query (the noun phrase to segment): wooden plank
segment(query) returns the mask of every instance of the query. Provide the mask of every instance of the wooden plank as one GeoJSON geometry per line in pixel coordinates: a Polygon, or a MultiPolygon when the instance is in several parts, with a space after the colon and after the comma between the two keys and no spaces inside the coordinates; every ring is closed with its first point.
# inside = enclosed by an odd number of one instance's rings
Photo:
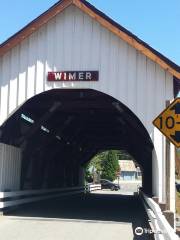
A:
{"type": "Polygon", "coordinates": [[[180,79],[180,72],[173,68],[160,57],[149,49],[140,43],[131,36],[124,32],[102,17],[89,8],[79,0],[65,0],[55,6],[43,14],[32,22],[22,30],[18,33],[12,37],[0,47],[0,56],[4,55],[5,53],[14,47],[38,29],[45,24],[51,19],[61,12],[71,4],[73,3],[74,4],[79,8],[97,21],[103,26],[118,36],[123,40],[139,51],[146,56],[152,60],[157,63],[164,69],[169,72],[173,75],[180,79]]]}
{"type": "MultiPolygon", "coordinates": [[[[60,44],[56,44],[56,52],[54,60],[54,64],[57,71],[65,68],[64,65],[64,53],[65,55],[64,48],[64,13],[66,12],[62,12],[62,13],[56,16],[56,22],[55,20],[56,26],[55,31],[55,37],[60,44]]],[[[47,68],[46,73],[48,70],[47,68]]]]}
{"type": "Polygon", "coordinates": [[[28,57],[28,61],[27,78],[27,99],[31,98],[35,93],[35,85],[36,67],[36,60],[37,48],[37,44],[36,37],[37,39],[37,34],[33,33],[29,38],[29,48],[28,53],[29,51],[28,57]]]}
{"type": "Polygon", "coordinates": [[[12,37],[0,47],[0,56],[4,55],[5,53],[14,47],[37,30],[51,19],[61,12],[71,4],[73,3],[74,4],[79,8],[97,21],[103,26],[118,36],[123,40],[139,51],[146,56],[152,60],[157,63],[164,69],[169,72],[173,75],[180,79],[180,72],[173,68],[160,57],[142,44],[140,43],[131,36],[124,32],[102,17],[89,8],[79,0],[65,0],[50,9],[32,22],[22,30],[18,33],[12,37]]]}
{"type": "Polygon", "coordinates": [[[135,92],[137,92],[137,87],[140,87],[138,86],[137,85],[137,53],[136,49],[135,49],[130,46],[128,46],[128,53],[127,70],[128,68],[127,77],[127,98],[128,102],[127,106],[134,112],[136,112],[137,105],[137,101],[135,92]]]}
{"type": "Polygon", "coordinates": [[[54,194],[46,196],[41,196],[28,198],[16,200],[8,201],[4,202],[0,202],[0,209],[2,208],[14,206],[27,203],[32,202],[36,202],[36,201],[48,199],[62,196],[73,195],[79,193],[81,193],[85,191],[84,188],[83,189],[74,191],[73,192],[69,192],[54,194]]]}
{"type": "Polygon", "coordinates": [[[41,118],[35,123],[33,125],[28,131],[25,135],[23,135],[19,142],[19,144],[21,144],[25,141],[26,143],[30,137],[32,137],[33,133],[34,135],[36,131],[51,117],[54,112],[58,110],[61,105],[61,103],[59,102],[55,102],[41,118]]]}
{"type": "Polygon", "coordinates": [[[170,66],[158,56],[149,49],[144,46],[138,42],[132,37],[127,34],[116,27],[108,21],[93,11],[80,1],[78,0],[73,0],[73,3],[83,11],[90,15],[93,18],[97,21],[103,26],[118,36],[123,40],[139,51],[146,56],[152,60],[157,63],[164,69],[168,71],[173,75],[180,79],[180,72],[177,71],[170,66]]]}
{"type": "MultiPolygon", "coordinates": [[[[137,66],[136,84],[136,88],[133,88],[133,92],[135,92],[134,94],[136,94],[136,109],[137,115],[144,125],[146,124],[147,108],[147,96],[148,92],[147,85],[147,73],[146,60],[147,60],[145,56],[137,52],[137,61],[136,68],[137,66]]],[[[133,93],[131,94],[133,95],[133,93]]]]}
{"type": "Polygon", "coordinates": [[[100,69],[100,57],[101,41],[101,37],[100,26],[98,22],[92,21],[92,27],[91,42],[90,57],[89,55],[90,61],[90,65],[92,69],[100,69]]]}
{"type": "Polygon", "coordinates": [[[36,73],[35,90],[36,94],[41,93],[44,89],[43,90],[44,85],[45,73],[45,66],[46,58],[45,54],[46,48],[46,29],[47,28],[43,27],[38,31],[37,38],[37,47],[36,54],[37,58],[36,65],[36,73]]]}
{"type": "MultiPolygon", "coordinates": [[[[156,231],[157,227],[159,228],[161,233],[164,238],[164,239],[171,240],[171,239],[178,240],[178,236],[175,234],[174,230],[170,225],[163,214],[158,204],[154,202],[151,198],[148,197],[144,194],[142,194],[143,205],[144,205],[146,211],[152,222],[153,226],[156,231]],[[148,213],[152,212],[152,218],[148,213]]],[[[158,230],[157,232],[158,234],[158,230]]]]}
{"type": "Polygon", "coordinates": [[[3,122],[7,117],[8,113],[8,109],[9,91],[9,87],[6,83],[6,78],[10,77],[9,76],[10,60],[10,55],[8,52],[7,54],[3,56],[2,61],[2,65],[1,82],[1,86],[0,90],[1,92],[1,96],[0,103],[1,101],[0,118],[0,126],[3,122]]]}
{"type": "Polygon", "coordinates": [[[26,92],[27,82],[26,84],[27,79],[27,75],[28,57],[28,41],[26,40],[20,44],[19,53],[19,68],[18,85],[18,105],[22,104],[26,99],[26,92]]]}
{"type": "MultiPolygon", "coordinates": [[[[10,70],[11,68],[11,74],[9,86],[9,113],[13,113],[12,112],[17,106],[17,94],[18,78],[19,60],[19,48],[17,47],[15,48],[13,48],[11,52],[11,65],[10,70]],[[15,63],[17,64],[14,64],[15,63]]],[[[1,69],[0,71],[1,73],[1,69]]]]}
{"type": "Polygon", "coordinates": [[[156,116],[156,114],[154,112],[154,107],[156,103],[156,101],[155,96],[153,99],[152,96],[153,91],[155,94],[156,90],[156,74],[155,63],[149,59],[147,59],[147,63],[146,64],[147,68],[146,75],[146,87],[147,91],[145,92],[144,97],[145,95],[147,99],[146,106],[146,114],[147,112],[146,119],[146,123],[145,125],[148,130],[149,134],[150,133],[152,140],[154,139],[154,134],[153,136],[154,129],[152,122],[152,118],[153,120],[156,116]]]}
{"type": "MultiPolygon", "coordinates": [[[[55,62],[54,55],[54,37],[55,33],[53,31],[53,26],[55,23],[55,19],[53,19],[47,23],[46,30],[46,53],[45,72],[53,71],[54,69],[54,60],[55,62]]],[[[45,83],[44,89],[45,91],[49,90],[53,88],[53,85],[51,84],[47,81],[45,81],[44,85],[45,83]]]]}
{"type": "Polygon", "coordinates": [[[60,3],[62,4],[58,4],[52,8],[48,11],[43,14],[28,25],[15,35],[13,36],[3,44],[0,48],[0,56],[4,55],[4,54],[12,48],[14,47],[37,30],[43,25],[45,24],[51,19],[61,12],[66,8],[72,3],[72,0],[66,0],[62,2],[60,3]]]}
{"type": "Polygon", "coordinates": [[[110,34],[111,34],[107,29],[103,28],[98,30],[102,31],[99,33],[101,34],[100,39],[100,51],[98,55],[95,56],[99,56],[100,61],[99,68],[101,75],[100,75],[102,83],[102,85],[100,89],[103,92],[108,92],[109,74],[109,70],[108,72],[109,66],[109,61],[110,43],[110,34]]]}
{"type": "MultiPolygon", "coordinates": [[[[166,138],[166,143],[165,147],[166,149],[165,164],[166,180],[165,178],[166,182],[165,180],[166,188],[166,210],[170,210],[170,169],[171,165],[170,160],[170,142],[168,138],[166,138]]],[[[170,100],[166,101],[166,106],[167,108],[170,104],[170,101],[168,101],[170,100]]]]}
{"type": "Polygon", "coordinates": [[[102,17],[89,8],[79,0],[65,0],[48,11],[43,14],[38,18],[32,22],[26,27],[18,33],[11,38],[0,47],[0,56],[4,55],[5,53],[18,44],[33,33],[35,31],[45,24],[51,19],[61,12],[71,4],[73,3],[83,11],[100,23],[100,24],[108,29],[136,49],[152,60],[159,64],[162,68],[166,70],[179,79],[180,79],[180,72],[176,70],[172,67],[169,65],[163,60],[149,49],[130,36],[126,33],[122,31],[118,28],[102,17]]]}
{"type": "Polygon", "coordinates": [[[6,198],[8,197],[12,197],[10,198],[20,196],[37,195],[44,194],[48,193],[59,192],[60,192],[72,190],[79,190],[83,188],[81,187],[71,187],[67,188],[60,188],[48,189],[32,190],[17,191],[9,192],[0,192],[0,199],[6,198]]]}

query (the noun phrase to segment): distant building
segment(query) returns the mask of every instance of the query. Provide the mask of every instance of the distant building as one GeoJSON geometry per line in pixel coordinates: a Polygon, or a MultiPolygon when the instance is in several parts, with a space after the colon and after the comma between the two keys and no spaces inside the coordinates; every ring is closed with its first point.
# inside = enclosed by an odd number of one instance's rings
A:
{"type": "Polygon", "coordinates": [[[140,179],[141,177],[141,173],[140,168],[135,166],[134,162],[131,160],[119,160],[120,172],[120,179],[125,180],[131,180],[140,179]]]}

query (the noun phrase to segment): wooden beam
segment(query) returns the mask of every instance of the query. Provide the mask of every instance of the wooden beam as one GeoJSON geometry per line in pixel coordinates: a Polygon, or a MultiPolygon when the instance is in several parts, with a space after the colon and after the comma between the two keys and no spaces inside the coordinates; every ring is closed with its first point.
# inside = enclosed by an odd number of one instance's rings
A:
{"type": "Polygon", "coordinates": [[[60,3],[62,4],[57,4],[41,15],[29,24],[26,26],[20,31],[7,40],[6,42],[1,45],[0,46],[0,56],[4,55],[5,53],[17,45],[36,31],[59,13],[61,12],[71,4],[72,4],[72,0],[65,0],[60,3]]]}
{"type": "Polygon", "coordinates": [[[0,46],[0,56],[4,55],[5,53],[20,43],[29,36],[36,31],[50,20],[65,9],[72,4],[76,6],[81,10],[90,16],[101,24],[101,25],[109,30],[133,47],[139,51],[153,61],[160,65],[163,69],[167,71],[179,79],[180,79],[180,71],[179,71],[175,69],[167,63],[159,56],[150,49],[142,44],[134,38],[114,25],[109,21],[104,18],[84,4],[82,1],[78,0],[64,0],[55,5],[26,26],[20,31],[10,38],[0,46]]]}
{"type": "MultiPolygon", "coordinates": [[[[166,178],[166,187],[165,185],[166,189],[166,210],[170,210],[170,171],[171,167],[170,154],[170,142],[168,138],[166,138],[165,143],[165,147],[166,153],[165,158],[166,170],[165,168],[166,174],[165,172],[166,178]]],[[[170,104],[170,100],[167,100],[166,102],[166,106],[167,108],[170,104]]]]}
{"type": "Polygon", "coordinates": [[[59,102],[55,102],[51,107],[38,121],[33,124],[33,125],[25,135],[23,135],[19,142],[20,146],[25,141],[27,142],[30,137],[42,126],[40,125],[43,125],[54,113],[61,105],[61,103],[59,102]]]}
{"type": "MultiPolygon", "coordinates": [[[[56,140],[56,136],[62,136],[62,133],[65,128],[69,125],[74,118],[73,116],[68,116],[67,120],[65,121],[63,125],[59,126],[60,125],[56,126],[55,125],[55,129],[49,129],[51,130],[49,134],[48,132],[46,139],[45,138],[44,142],[40,141],[38,141],[39,145],[37,145],[37,143],[33,138],[30,142],[30,150],[31,152],[38,151],[42,151],[44,149],[49,147],[50,143],[52,143],[52,141],[57,141],[59,142],[59,146],[62,145],[66,144],[65,141],[66,140],[67,140],[65,135],[61,141],[57,139],[56,140]]],[[[29,140],[28,143],[29,145],[29,140]]]]}
{"type": "Polygon", "coordinates": [[[170,66],[164,61],[156,54],[133,38],[126,33],[122,31],[111,23],[89,8],[82,2],[78,0],[73,0],[73,2],[77,7],[97,21],[104,27],[115,34],[116,35],[133,47],[139,51],[150,59],[158,64],[165,70],[169,72],[173,75],[180,79],[180,73],[170,66]]]}

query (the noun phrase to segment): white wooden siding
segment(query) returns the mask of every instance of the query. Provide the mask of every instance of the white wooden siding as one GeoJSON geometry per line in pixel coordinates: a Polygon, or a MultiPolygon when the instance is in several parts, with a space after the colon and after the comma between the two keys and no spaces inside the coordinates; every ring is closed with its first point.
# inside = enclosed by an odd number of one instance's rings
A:
{"type": "Polygon", "coordinates": [[[165,107],[165,99],[173,99],[173,87],[172,76],[166,72],[153,62],[113,34],[87,15],[83,13],[75,7],[71,6],[61,13],[16,47],[11,50],[0,59],[0,85],[1,89],[0,122],[2,124],[9,114],[29,98],[43,91],[54,88],[90,88],[99,90],[116,98],[129,107],[140,119],[146,127],[153,139],[152,119],[165,107]],[[56,70],[99,70],[100,76],[99,82],[65,82],[53,83],[47,82],[47,72],[56,70]]]}
{"type": "Polygon", "coordinates": [[[0,124],[2,124],[15,109],[29,98],[41,92],[54,88],[89,88],[101,91],[112,96],[122,102],[133,111],[142,122],[148,131],[155,144],[155,151],[158,159],[154,158],[154,172],[159,182],[159,186],[153,186],[161,201],[165,195],[164,182],[165,175],[163,171],[164,165],[164,139],[159,131],[153,129],[152,120],[165,108],[165,101],[169,99],[173,99],[173,76],[168,73],[158,65],[130,46],[90,17],[74,6],[70,6],[64,12],[59,14],[25,40],[2,57],[0,59],[0,124]],[[58,70],[99,70],[99,82],[47,82],[47,72],[58,70]],[[160,186],[164,189],[160,191],[160,186]]]}
{"type": "Polygon", "coordinates": [[[19,190],[20,185],[21,165],[21,153],[19,148],[15,148],[15,147],[0,143],[0,191],[11,190],[19,190]]]}

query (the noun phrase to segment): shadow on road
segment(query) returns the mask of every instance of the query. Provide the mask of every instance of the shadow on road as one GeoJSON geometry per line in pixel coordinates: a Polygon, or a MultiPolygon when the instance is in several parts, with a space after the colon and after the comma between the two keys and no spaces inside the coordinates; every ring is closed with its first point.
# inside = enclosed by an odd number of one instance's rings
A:
{"type": "MultiPolygon", "coordinates": [[[[64,197],[46,201],[41,201],[36,203],[28,204],[20,207],[12,212],[8,213],[7,215],[24,218],[28,217],[35,218],[41,218],[45,221],[51,219],[62,221],[79,221],[86,220],[94,222],[102,221],[106,223],[112,222],[127,223],[132,224],[133,233],[138,226],[144,229],[149,229],[149,225],[146,213],[142,204],[140,200],[137,196],[128,196],[117,194],[97,194],[93,193],[93,194],[80,195],[64,197]]],[[[140,236],[134,235],[134,240],[154,239],[150,234],[144,234],[140,236]]]]}

